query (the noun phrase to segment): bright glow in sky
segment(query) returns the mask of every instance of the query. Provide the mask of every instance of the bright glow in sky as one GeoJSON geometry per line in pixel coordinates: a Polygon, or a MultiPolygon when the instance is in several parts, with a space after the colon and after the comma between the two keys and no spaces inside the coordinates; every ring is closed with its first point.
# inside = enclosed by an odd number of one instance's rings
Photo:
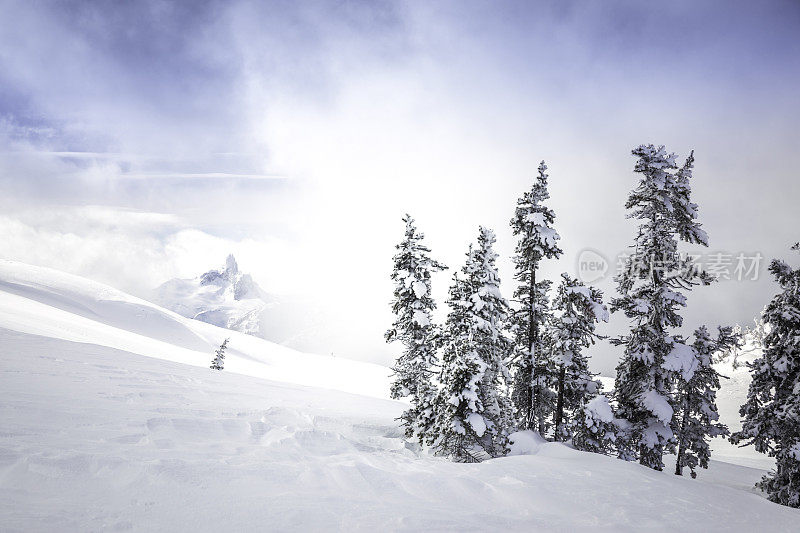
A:
{"type": "MultiPolygon", "coordinates": [[[[800,7],[794,2],[672,2],[657,5],[634,2],[76,2],[42,3],[2,0],[0,27],[0,256],[79,273],[141,295],[172,276],[190,277],[222,263],[228,252],[271,293],[309,296],[326,310],[330,332],[316,349],[388,364],[395,349],[384,345],[381,335],[390,322],[390,260],[405,211],[415,216],[437,258],[457,269],[480,223],[496,230],[506,296],[513,292],[509,257],[514,245],[508,225],[518,195],[528,187],[542,158],[551,169],[551,201],[566,255],[544,269],[554,279],[562,270],[574,273],[577,254],[589,246],[612,258],[630,243],[635,231],[622,210],[626,195],[635,183],[631,148],[642,143],[664,144],[683,158],[693,148],[697,158],[693,192],[714,251],[761,252],[766,258],[790,256],[787,246],[798,239],[797,125],[800,121],[800,7]]],[[[760,282],[724,282],[691,294],[685,325],[750,322],[776,289],[763,271],[760,282]]],[[[596,348],[595,368],[610,372],[618,354],[606,345],[596,348]]],[[[435,291],[443,301],[450,273],[437,277],[435,291]]],[[[605,333],[619,333],[625,319],[615,315],[605,333]]],[[[611,297],[615,286],[607,279],[597,283],[611,297]]]]}

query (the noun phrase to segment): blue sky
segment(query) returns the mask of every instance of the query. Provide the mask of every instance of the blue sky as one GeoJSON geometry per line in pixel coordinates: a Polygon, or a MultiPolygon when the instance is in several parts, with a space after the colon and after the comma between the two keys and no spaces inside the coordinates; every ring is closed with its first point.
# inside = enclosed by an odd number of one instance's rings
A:
{"type": "MultiPolygon", "coordinates": [[[[1,2],[0,39],[0,227],[5,239],[2,256],[60,268],[105,281],[141,295],[170,276],[192,276],[222,261],[229,250],[270,292],[314,295],[331,313],[331,326],[344,333],[319,349],[387,363],[393,350],[382,345],[381,334],[388,322],[390,256],[406,210],[415,215],[439,258],[456,268],[480,223],[496,229],[500,254],[507,258],[514,246],[508,226],[516,197],[528,186],[540,159],[548,160],[552,199],[565,257],[546,267],[550,275],[573,270],[577,253],[589,246],[611,257],[627,247],[635,231],[622,209],[626,195],[635,183],[630,149],[642,143],[664,144],[682,157],[696,150],[695,196],[713,251],[760,252],[766,257],[789,256],[788,245],[798,239],[797,125],[800,121],[800,6],[795,2],[301,2],[1,2]]],[[[776,288],[765,278],[758,282],[724,282],[691,296],[686,325],[749,322],[776,288]]],[[[611,348],[598,351],[598,368],[610,370],[616,357],[611,348]]],[[[510,262],[501,264],[506,295],[512,294],[510,262]]],[[[449,275],[444,273],[435,288],[443,297],[449,275]]],[[[624,320],[614,317],[609,333],[624,327],[624,320]]],[[[611,296],[614,285],[607,279],[598,284],[611,296]]]]}

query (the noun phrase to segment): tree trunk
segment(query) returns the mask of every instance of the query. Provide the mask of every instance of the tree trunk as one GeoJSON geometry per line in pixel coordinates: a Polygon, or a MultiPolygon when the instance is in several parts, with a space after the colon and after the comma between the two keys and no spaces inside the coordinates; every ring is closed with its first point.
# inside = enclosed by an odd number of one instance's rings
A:
{"type": "Polygon", "coordinates": [[[555,440],[560,440],[560,429],[563,421],[564,403],[565,368],[563,364],[560,367],[557,389],[557,401],[556,410],[554,418],[555,434],[555,440]]]}
{"type": "Polygon", "coordinates": [[[677,453],[675,474],[682,476],[682,463],[685,452],[685,441],[684,434],[687,423],[688,409],[684,400],[683,411],[683,416],[681,422],[678,438],[678,442],[679,444],[677,453]]]}
{"type": "MultiPolygon", "coordinates": [[[[530,345],[529,349],[530,371],[530,378],[528,384],[528,414],[527,412],[528,429],[534,429],[535,425],[535,411],[534,406],[536,402],[534,391],[535,367],[535,350],[537,339],[537,335],[538,325],[535,320],[535,308],[536,304],[535,299],[535,294],[536,264],[534,263],[531,273],[529,290],[530,304],[528,322],[528,338],[530,345]]],[[[540,433],[543,431],[540,423],[540,433]]]]}

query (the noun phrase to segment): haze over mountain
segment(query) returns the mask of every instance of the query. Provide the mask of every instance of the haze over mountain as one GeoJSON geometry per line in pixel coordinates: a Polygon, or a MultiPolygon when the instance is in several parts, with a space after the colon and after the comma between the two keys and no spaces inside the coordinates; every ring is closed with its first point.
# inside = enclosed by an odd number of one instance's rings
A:
{"type": "Polygon", "coordinates": [[[262,290],[249,274],[240,272],[234,255],[228,255],[224,268],[220,270],[210,270],[199,276],[191,279],[173,279],[166,282],[155,290],[153,300],[160,305],[183,316],[212,324],[224,328],[256,336],[263,336],[264,312],[269,306],[274,304],[274,300],[262,290]]]}
{"type": "Polygon", "coordinates": [[[156,288],[149,298],[159,305],[183,316],[235,331],[253,335],[295,349],[306,352],[349,355],[342,347],[341,339],[337,328],[346,317],[332,315],[323,311],[323,304],[311,297],[295,294],[272,295],[263,290],[250,274],[242,272],[234,255],[229,254],[222,269],[212,269],[192,278],[173,278],[156,288]]]}

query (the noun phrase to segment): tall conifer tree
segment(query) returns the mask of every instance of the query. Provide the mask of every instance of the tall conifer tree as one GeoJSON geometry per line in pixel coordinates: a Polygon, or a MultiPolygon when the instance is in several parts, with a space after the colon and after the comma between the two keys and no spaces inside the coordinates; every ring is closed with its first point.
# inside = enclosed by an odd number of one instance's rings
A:
{"type": "Polygon", "coordinates": [[[696,467],[707,468],[711,453],[708,438],[729,435],[728,428],[720,422],[716,401],[716,394],[720,387],[720,374],[712,367],[714,354],[727,351],[739,345],[739,335],[735,333],[732,327],[719,327],[717,339],[713,339],[704,325],[694,331],[693,351],[696,361],[695,368],[688,367],[676,377],[677,383],[675,395],[676,417],[674,432],[677,441],[676,474],[681,475],[685,466],[690,468],[692,478],[696,477],[696,467]]]}
{"type": "Polygon", "coordinates": [[[553,308],[557,315],[554,319],[551,328],[551,348],[557,368],[556,381],[557,400],[553,423],[556,440],[567,440],[570,435],[571,416],[600,390],[600,384],[589,371],[589,360],[584,350],[593,344],[598,337],[595,331],[597,321],[608,321],[609,313],[602,301],[602,292],[594,287],[589,287],[564,272],[553,303],[553,308]]]}
{"type": "Polygon", "coordinates": [[[714,279],[697,269],[690,258],[682,258],[678,251],[678,241],[707,246],[708,239],[697,220],[697,205],[690,201],[690,181],[694,159],[692,153],[681,168],[677,167],[674,154],[667,153],[663,146],[641,145],[631,152],[637,159],[634,171],[640,175],[640,181],[627,200],[628,217],[641,221],[638,232],[623,271],[616,279],[620,296],[612,300],[612,311],[622,311],[632,322],[631,333],[614,341],[626,349],[617,369],[615,391],[619,416],[630,423],[630,446],[619,446],[633,455],[624,454],[626,459],[638,458],[641,464],[659,470],[663,469],[663,453],[674,448],[673,424],[674,404],[672,393],[675,373],[693,363],[684,343],[671,335],[671,329],[680,327],[683,321],[677,311],[687,303],[682,291],[698,284],[708,284],[714,279]]]}
{"type": "Polygon", "coordinates": [[[386,342],[401,341],[404,350],[393,367],[394,377],[390,392],[392,399],[409,398],[411,407],[401,415],[407,438],[417,437],[422,443],[434,420],[433,403],[437,392],[431,380],[436,364],[437,330],[432,320],[432,312],[436,306],[431,294],[431,274],[447,268],[430,257],[430,250],[422,242],[425,235],[418,231],[410,215],[404,215],[405,231],[403,240],[396,246],[397,252],[393,259],[393,269],[391,277],[395,284],[394,295],[391,305],[396,319],[385,335],[386,342]]]}
{"type": "Polygon", "coordinates": [[[519,284],[513,295],[518,307],[513,318],[515,334],[513,399],[517,413],[519,428],[524,429],[536,429],[544,434],[549,416],[553,409],[553,395],[550,388],[553,380],[552,363],[543,354],[541,333],[548,314],[547,292],[551,283],[541,279],[541,275],[537,275],[542,259],[558,258],[563,252],[556,244],[560,237],[553,228],[555,213],[543,204],[549,197],[547,167],[543,160],[538,169],[538,175],[531,188],[518,199],[515,214],[510,223],[514,234],[518,239],[514,256],[515,270],[514,278],[519,284]]]}
{"type": "Polygon", "coordinates": [[[460,461],[475,461],[483,451],[491,457],[506,454],[509,429],[512,423],[512,406],[506,394],[509,376],[506,361],[512,345],[506,334],[509,307],[499,290],[500,282],[495,263],[497,256],[493,249],[495,237],[492,231],[481,227],[476,248],[470,245],[466,262],[459,275],[454,275],[448,302],[451,309],[445,325],[445,340],[440,381],[442,385],[437,403],[436,435],[432,443],[437,452],[460,461]]]}

